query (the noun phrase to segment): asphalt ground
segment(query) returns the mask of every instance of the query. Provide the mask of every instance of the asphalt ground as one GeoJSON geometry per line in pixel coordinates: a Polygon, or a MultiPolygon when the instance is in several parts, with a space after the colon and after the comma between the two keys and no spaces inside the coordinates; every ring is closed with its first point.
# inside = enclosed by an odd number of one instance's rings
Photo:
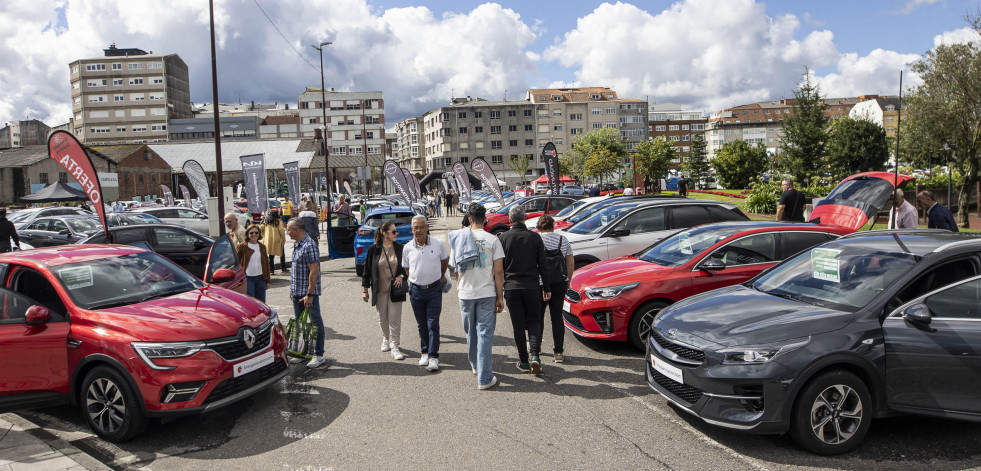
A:
{"type": "MultiPolygon", "coordinates": [[[[113,469],[183,470],[222,469],[317,470],[338,469],[636,469],[723,470],[764,469],[935,470],[981,468],[981,425],[918,417],[903,417],[874,421],[864,444],[850,455],[822,458],[798,448],[788,436],[754,436],[711,426],[669,404],[648,387],[644,379],[643,355],[626,345],[583,341],[566,332],[566,363],[556,365],[548,352],[543,357],[543,373],[538,377],[516,370],[517,353],[507,312],[499,314],[494,344],[494,369],[501,385],[481,392],[468,364],[455,288],[443,297],[441,367],[435,374],[419,367],[419,336],[408,302],[403,306],[402,351],[409,357],[399,362],[380,350],[381,335],[375,310],[361,300],[361,288],[351,258],[322,262],[324,294],[321,300],[327,329],[326,355],[331,359],[329,370],[309,370],[302,364],[294,365],[284,382],[219,411],[151,425],[143,435],[123,444],[109,444],[91,435],[78,410],[63,407],[19,414],[113,469]]],[[[292,314],[287,277],[275,275],[267,299],[285,322],[292,314]]],[[[458,217],[433,220],[436,234],[458,227],[458,217]]],[[[543,352],[552,351],[550,327],[546,320],[543,352]]]]}

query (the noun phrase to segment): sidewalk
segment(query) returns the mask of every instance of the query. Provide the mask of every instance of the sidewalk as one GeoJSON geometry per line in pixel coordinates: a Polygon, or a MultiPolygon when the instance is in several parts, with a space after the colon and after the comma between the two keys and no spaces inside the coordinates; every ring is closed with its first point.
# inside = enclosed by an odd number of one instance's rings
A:
{"type": "Polygon", "coordinates": [[[109,468],[70,444],[39,428],[33,424],[14,414],[0,414],[0,471],[43,470],[66,470],[73,471],[96,470],[111,470],[109,468]]]}

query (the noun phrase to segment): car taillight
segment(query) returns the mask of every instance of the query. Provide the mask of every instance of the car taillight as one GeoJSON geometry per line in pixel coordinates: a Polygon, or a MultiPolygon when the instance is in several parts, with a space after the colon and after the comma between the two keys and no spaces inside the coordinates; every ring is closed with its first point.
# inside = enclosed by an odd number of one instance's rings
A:
{"type": "Polygon", "coordinates": [[[375,229],[369,228],[360,228],[357,233],[360,236],[369,236],[373,234],[374,230],[375,229]]]}
{"type": "Polygon", "coordinates": [[[362,254],[363,250],[362,246],[357,248],[356,256],[360,256],[362,254]]]}

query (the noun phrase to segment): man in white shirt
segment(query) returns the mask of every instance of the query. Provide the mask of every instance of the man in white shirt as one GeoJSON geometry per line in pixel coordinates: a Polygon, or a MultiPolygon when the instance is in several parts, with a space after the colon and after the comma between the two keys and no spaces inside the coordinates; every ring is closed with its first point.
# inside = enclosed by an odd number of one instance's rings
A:
{"type": "Polygon", "coordinates": [[[486,213],[485,207],[474,203],[469,206],[467,214],[471,222],[470,229],[460,229],[472,231],[477,249],[477,259],[472,266],[461,272],[451,261],[456,271],[454,277],[459,281],[457,285],[461,315],[469,349],[468,358],[472,370],[477,376],[479,390],[488,389],[499,383],[492,370],[492,346],[496,323],[496,314],[504,311],[504,283],[503,249],[497,237],[483,230],[486,213]]]}
{"type": "Polygon", "coordinates": [[[448,265],[449,257],[442,242],[429,236],[429,227],[425,216],[417,215],[412,218],[411,228],[414,238],[404,246],[403,252],[402,265],[406,270],[409,283],[409,300],[418,324],[422,354],[418,365],[425,366],[431,371],[437,371],[439,367],[439,345],[440,341],[439,320],[442,304],[443,285],[448,281],[443,275],[448,265]]]}

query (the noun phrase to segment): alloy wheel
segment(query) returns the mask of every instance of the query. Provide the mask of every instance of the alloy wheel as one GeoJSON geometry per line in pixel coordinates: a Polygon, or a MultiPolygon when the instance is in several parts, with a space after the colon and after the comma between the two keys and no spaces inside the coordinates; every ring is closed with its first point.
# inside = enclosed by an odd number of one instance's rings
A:
{"type": "Polygon", "coordinates": [[[93,425],[99,428],[102,434],[112,434],[119,430],[123,423],[126,415],[126,404],[122,393],[114,382],[104,377],[100,377],[91,382],[86,392],[86,410],[93,425]]]}
{"type": "Polygon", "coordinates": [[[639,324],[639,329],[638,331],[642,342],[647,342],[650,335],[651,329],[655,318],[662,308],[654,308],[656,309],[651,309],[644,312],[639,324]]]}
{"type": "Polygon", "coordinates": [[[860,396],[853,388],[842,384],[836,384],[826,388],[816,396],[811,408],[810,417],[811,430],[818,439],[824,443],[834,445],[846,442],[857,432],[863,421],[863,404],[860,396]]]}

